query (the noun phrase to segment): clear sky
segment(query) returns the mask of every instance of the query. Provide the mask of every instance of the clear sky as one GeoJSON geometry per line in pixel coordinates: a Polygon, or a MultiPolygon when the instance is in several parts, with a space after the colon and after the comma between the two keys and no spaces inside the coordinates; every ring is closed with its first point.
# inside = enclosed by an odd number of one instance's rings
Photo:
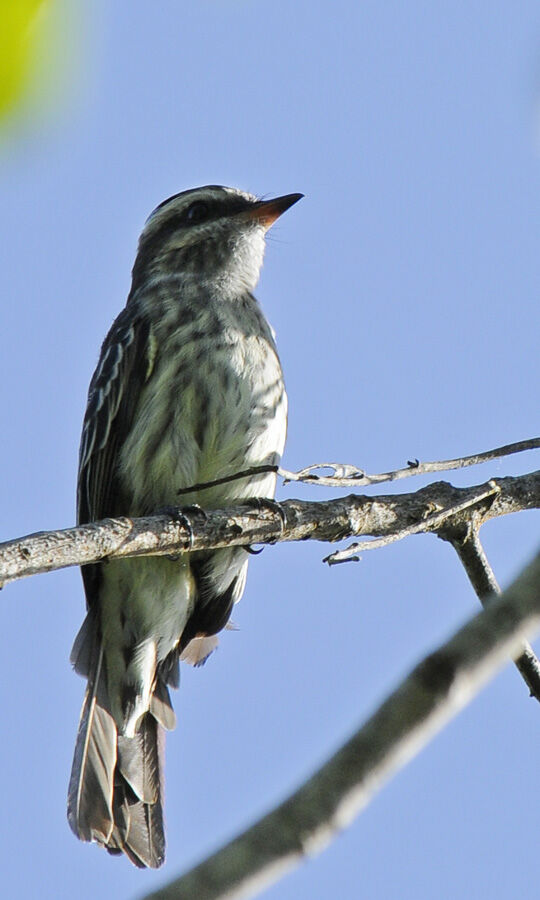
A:
{"type": "MultiPolygon", "coordinates": [[[[300,191],[307,195],[273,230],[257,295],[276,331],[290,398],[289,438],[283,463],[290,469],[328,458],[383,472],[412,458],[439,459],[486,449],[538,433],[540,247],[540,8],[537,2],[343,2],[217,0],[142,2],[89,3],[79,17],[65,98],[35,126],[21,127],[1,149],[1,472],[2,538],[73,524],[78,443],[88,384],[105,332],[125,301],[138,233],[153,206],[172,193],[201,184],[222,183],[269,195],[300,191]]],[[[17,898],[135,898],[174,876],[284,796],[340,743],[419,659],[475,611],[478,604],[450,547],[427,535],[364,556],[362,562],[328,569],[320,562],[328,548],[314,543],[269,548],[251,562],[247,590],[219,650],[202,670],[185,669],[175,702],[179,725],[167,744],[168,859],[164,870],[146,873],[74,839],[65,820],[65,796],[83,687],[67,660],[85,605],[76,569],[25,580],[2,591],[0,745],[2,808],[0,863],[5,896],[17,898]]],[[[537,898],[540,875],[540,710],[510,667],[381,793],[359,819],[324,853],[266,892],[270,900],[346,898],[537,898]]],[[[540,515],[530,513],[490,523],[483,531],[487,552],[503,585],[530,557],[538,542],[540,515]]],[[[448,476],[458,485],[537,468],[538,454],[448,476]]],[[[287,486],[279,495],[326,498],[336,492],[287,486]]]]}

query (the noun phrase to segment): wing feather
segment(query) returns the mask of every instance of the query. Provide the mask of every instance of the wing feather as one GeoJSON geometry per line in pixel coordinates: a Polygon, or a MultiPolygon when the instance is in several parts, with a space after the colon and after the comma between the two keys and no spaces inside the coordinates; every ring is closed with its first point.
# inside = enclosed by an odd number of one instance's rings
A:
{"type": "Polygon", "coordinates": [[[99,362],[91,382],[80,447],[78,490],[78,523],[84,523],[107,516],[120,514],[121,493],[116,468],[118,453],[132,425],[141,389],[148,375],[151,345],[149,324],[141,315],[134,317],[128,306],[117,318],[104,342],[99,362]]]}
{"type": "MultiPolygon", "coordinates": [[[[77,506],[77,521],[84,524],[104,517],[125,514],[129,511],[123,507],[122,492],[117,470],[118,455],[133,422],[141,390],[150,373],[149,354],[155,355],[155,347],[148,321],[140,314],[133,315],[131,308],[126,307],[116,319],[103,344],[98,365],[91,381],[80,446],[77,506]]],[[[99,588],[100,564],[81,567],[88,605],[93,603],[99,588]]]]}

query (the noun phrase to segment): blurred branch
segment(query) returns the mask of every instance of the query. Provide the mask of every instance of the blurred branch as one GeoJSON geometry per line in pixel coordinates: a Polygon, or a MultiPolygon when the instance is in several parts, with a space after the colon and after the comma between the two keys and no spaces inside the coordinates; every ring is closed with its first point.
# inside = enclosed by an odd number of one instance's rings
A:
{"type": "Polygon", "coordinates": [[[310,465],[297,472],[292,472],[279,467],[279,474],[284,478],[284,484],[295,481],[330,487],[361,487],[398,480],[422,474],[429,474],[467,467],[528,450],[540,448],[540,437],[509,444],[478,454],[443,461],[421,462],[417,459],[408,461],[407,467],[393,471],[379,474],[368,474],[351,464],[329,463],[321,463],[310,465]],[[329,469],[334,471],[329,475],[318,475],[317,469],[329,469]]]}
{"type": "Polygon", "coordinates": [[[133,519],[121,517],[58,531],[41,532],[0,544],[0,585],[25,577],[70,566],[87,564],[105,559],[150,555],[166,555],[183,551],[288,541],[313,540],[332,542],[360,535],[386,536],[411,533],[410,525],[421,524],[421,530],[436,533],[450,521],[457,528],[470,522],[472,502],[478,525],[494,517],[540,507],[540,471],[516,477],[507,477],[473,487],[457,488],[446,482],[436,482],[412,493],[390,496],[351,495],[329,501],[316,502],[289,500],[279,504],[247,503],[223,510],[198,511],[189,506],[185,512],[192,517],[190,523],[181,517],[173,519],[163,515],[133,519]]]}
{"type": "Polygon", "coordinates": [[[435,733],[460,710],[519,648],[525,635],[533,634],[540,626],[540,553],[511,586],[444,644],[422,661],[358,731],[294,794],[247,830],[190,871],[167,886],[146,896],[145,900],[221,900],[253,896],[298,864],[303,858],[320,852],[360,811],[387,780],[426,745],[435,733]]]}

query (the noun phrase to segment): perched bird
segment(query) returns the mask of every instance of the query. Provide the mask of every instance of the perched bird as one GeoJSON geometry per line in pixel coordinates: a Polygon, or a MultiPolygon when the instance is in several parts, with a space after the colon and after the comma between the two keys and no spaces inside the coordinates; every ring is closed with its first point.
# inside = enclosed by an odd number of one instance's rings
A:
{"type": "MultiPolygon", "coordinates": [[[[85,523],[111,516],[144,516],[172,506],[195,504],[211,509],[251,498],[274,498],[276,474],[251,474],[223,484],[200,488],[204,484],[250,469],[278,464],[286,437],[287,399],[273,333],[252,293],[258,279],[265,247],[265,232],[280,215],[303,196],[297,193],[265,201],[231,187],[207,186],[174,195],[154,209],[141,234],[127,303],[107,334],[90,386],[81,442],[78,487],[78,523],[85,523]]],[[[125,853],[137,867],[158,867],[164,862],[163,785],[164,730],[176,725],[167,686],[178,686],[180,658],[196,664],[207,658],[244,590],[249,551],[238,547],[204,552],[185,552],[176,558],[148,557],[103,562],[82,567],[88,613],[72,649],[72,664],[88,681],[81,714],[68,795],[68,821],[75,834],[84,841],[95,841],[112,853],[125,853]]]]}

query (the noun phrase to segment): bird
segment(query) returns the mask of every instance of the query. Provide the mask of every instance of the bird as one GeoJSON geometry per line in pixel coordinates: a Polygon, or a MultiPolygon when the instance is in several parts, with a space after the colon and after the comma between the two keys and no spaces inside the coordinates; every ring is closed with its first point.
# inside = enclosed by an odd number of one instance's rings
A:
{"type": "MultiPolygon", "coordinates": [[[[179,502],[202,512],[239,502],[272,502],[287,429],[287,397],[274,334],[253,294],[263,261],[266,232],[278,217],[304,196],[298,192],[267,200],[234,188],[210,185],[174,194],[154,208],[140,235],[127,302],[107,333],[89,389],[80,445],[76,520],[81,524],[116,516],[136,517],[178,508],[179,502]]],[[[135,866],[158,868],[165,860],[163,797],[164,733],[176,725],[169,690],[179,685],[179,660],[201,665],[216,646],[218,633],[229,623],[232,608],[244,592],[250,547],[234,547],[164,556],[106,560],[81,567],[88,612],[70,653],[73,669],[87,679],[68,791],[68,823],[79,840],[96,842],[113,854],[124,854],[135,866]]]]}

